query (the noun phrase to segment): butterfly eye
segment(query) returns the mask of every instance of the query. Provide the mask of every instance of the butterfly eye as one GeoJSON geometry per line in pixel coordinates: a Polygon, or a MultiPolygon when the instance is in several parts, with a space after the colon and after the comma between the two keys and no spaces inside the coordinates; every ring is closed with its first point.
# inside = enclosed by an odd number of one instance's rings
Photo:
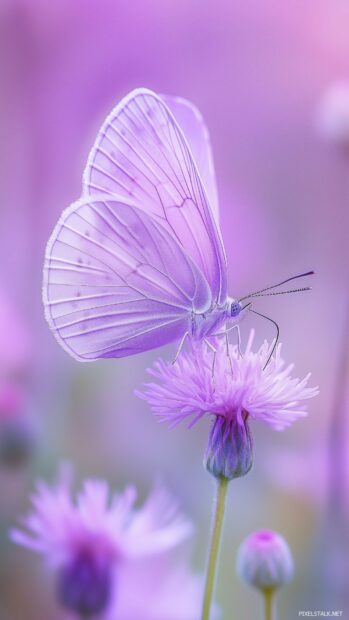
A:
{"type": "Polygon", "coordinates": [[[235,317],[239,315],[242,309],[241,303],[239,302],[232,302],[231,307],[231,317],[235,317]]]}

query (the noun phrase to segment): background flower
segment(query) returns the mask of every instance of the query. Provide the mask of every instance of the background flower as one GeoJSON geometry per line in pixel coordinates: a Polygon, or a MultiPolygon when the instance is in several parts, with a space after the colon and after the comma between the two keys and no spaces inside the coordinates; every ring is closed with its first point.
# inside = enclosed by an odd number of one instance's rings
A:
{"type": "Polygon", "coordinates": [[[104,481],[86,480],[80,493],[73,500],[68,476],[63,474],[57,485],[51,488],[41,481],[32,497],[32,512],[22,520],[23,528],[12,530],[11,537],[13,541],[41,554],[54,571],[57,597],[62,606],[81,615],[110,614],[113,620],[147,620],[194,620],[199,617],[201,588],[201,580],[192,574],[183,559],[174,561],[171,552],[187,539],[192,531],[191,524],[179,513],[177,504],[163,487],[156,486],[141,508],[135,509],[136,492],[133,487],[126,488],[123,493],[111,496],[107,485],[104,481]],[[180,601],[177,593],[180,587],[180,601]]]}
{"type": "Polygon", "coordinates": [[[344,80],[341,82],[337,82],[331,85],[324,94],[319,103],[316,118],[316,125],[320,135],[333,144],[348,150],[349,144],[349,82],[344,80]]]}

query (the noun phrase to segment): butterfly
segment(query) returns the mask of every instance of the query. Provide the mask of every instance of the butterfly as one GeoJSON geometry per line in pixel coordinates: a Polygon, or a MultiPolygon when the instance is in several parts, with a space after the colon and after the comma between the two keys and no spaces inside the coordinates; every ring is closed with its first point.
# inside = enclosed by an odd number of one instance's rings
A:
{"type": "Polygon", "coordinates": [[[83,196],[64,211],[52,233],[46,248],[43,281],[43,299],[47,321],[58,341],[73,357],[81,361],[129,356],[189,337],[195,340],[207,340],[228,324],[233,328],[243,313],[242,300],[235,300],[227,295],[227,262],[220,229],[217,192],[209,135],[201,115],[193,105],[184,99],[160,96],[149,90],[141,88],[130,93],[114,108],[101,127],[89,156],[83,176],[83,196]]]}

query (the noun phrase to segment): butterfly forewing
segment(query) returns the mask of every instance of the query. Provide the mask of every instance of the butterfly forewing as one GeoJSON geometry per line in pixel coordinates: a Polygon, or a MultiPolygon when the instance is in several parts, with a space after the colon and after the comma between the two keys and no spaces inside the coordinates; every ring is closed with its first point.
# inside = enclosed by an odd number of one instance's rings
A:
{"type": "Polygon", "coordinates": [[[120,357],[160,346],[181,337],[188,328],[188,322],[191,312],[206,312],[212,304],[211,290],[203,275],[176,240],[160,222],[124,199],[118,199],[109,195],[80,199],[64,212],[53,233],[47,247],[44,274],[44,300],[48,321],[58,340],[69,352],[79,359],[90,360],[103,357],[120,357]]]}
{"type": "MultiPolygon", "coordinates": [[[[187,142],[179,125],[166,104],[159,96],[145,89],[139,89],[127,96],[111,113],[101,128],[89,157],[84,174],[84,192],[91,195],[99,192],[117,194],[132,200],[137,206],[162,224],[163,228],[175,238],[205,277],[210,286],[213,302],[222,303],[226,300],[226,261],[218,227],[210,209],[203,183],[187,142]]],[[[176,267],[173,262],[172,270],[176,273],[176,267]]]]}
{"type": "Polygon", "coordinates": [[[214,217],[219,232],[219,214],[218,197],[214,166],[213,158],[209,134],[203,118],[200,112],[191,102],[179,97],[174,97],[161,95],[161,97],[169,108],[181,128],[189,147],[204,187],[211,211],[214,217]]]}

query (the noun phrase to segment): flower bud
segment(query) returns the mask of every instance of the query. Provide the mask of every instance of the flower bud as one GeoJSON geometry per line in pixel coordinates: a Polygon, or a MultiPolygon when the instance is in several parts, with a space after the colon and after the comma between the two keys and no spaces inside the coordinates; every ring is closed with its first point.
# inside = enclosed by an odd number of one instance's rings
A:
{"type": "Polygon", "coordinates": [[[59,601],[64,607],[86,618],[92,617],[105,611],[110,601],[111,595],[112,581],[111,568],[108,562],[103,562],[91,552],[85,551],[80,553],[67,565],[62,567],[58,575],[57,589],[57,593],[59,601]]]}
{"type": "Polygon", "coordinates": [[[244,418],[239,420],[235,417],[231,420],[217,415],[210,432],[209,439],[204,462],[206,469],[216,478],[225,478],[229,480],[243,476],[248,473],[252,466],[253,458],[253,447],[252,438],[246,414],[244,418]]]}
{"type": "Polygon", "coordinates": [[[238,550],[236,570],[241,579],[247,583],[265,592],[274,590],[286,583],[292,578],[294,570],[293,561],[290,549],[285,539],[274,531],[266,530],[262,530],[252,534],[243,541],[238,550]]]}

